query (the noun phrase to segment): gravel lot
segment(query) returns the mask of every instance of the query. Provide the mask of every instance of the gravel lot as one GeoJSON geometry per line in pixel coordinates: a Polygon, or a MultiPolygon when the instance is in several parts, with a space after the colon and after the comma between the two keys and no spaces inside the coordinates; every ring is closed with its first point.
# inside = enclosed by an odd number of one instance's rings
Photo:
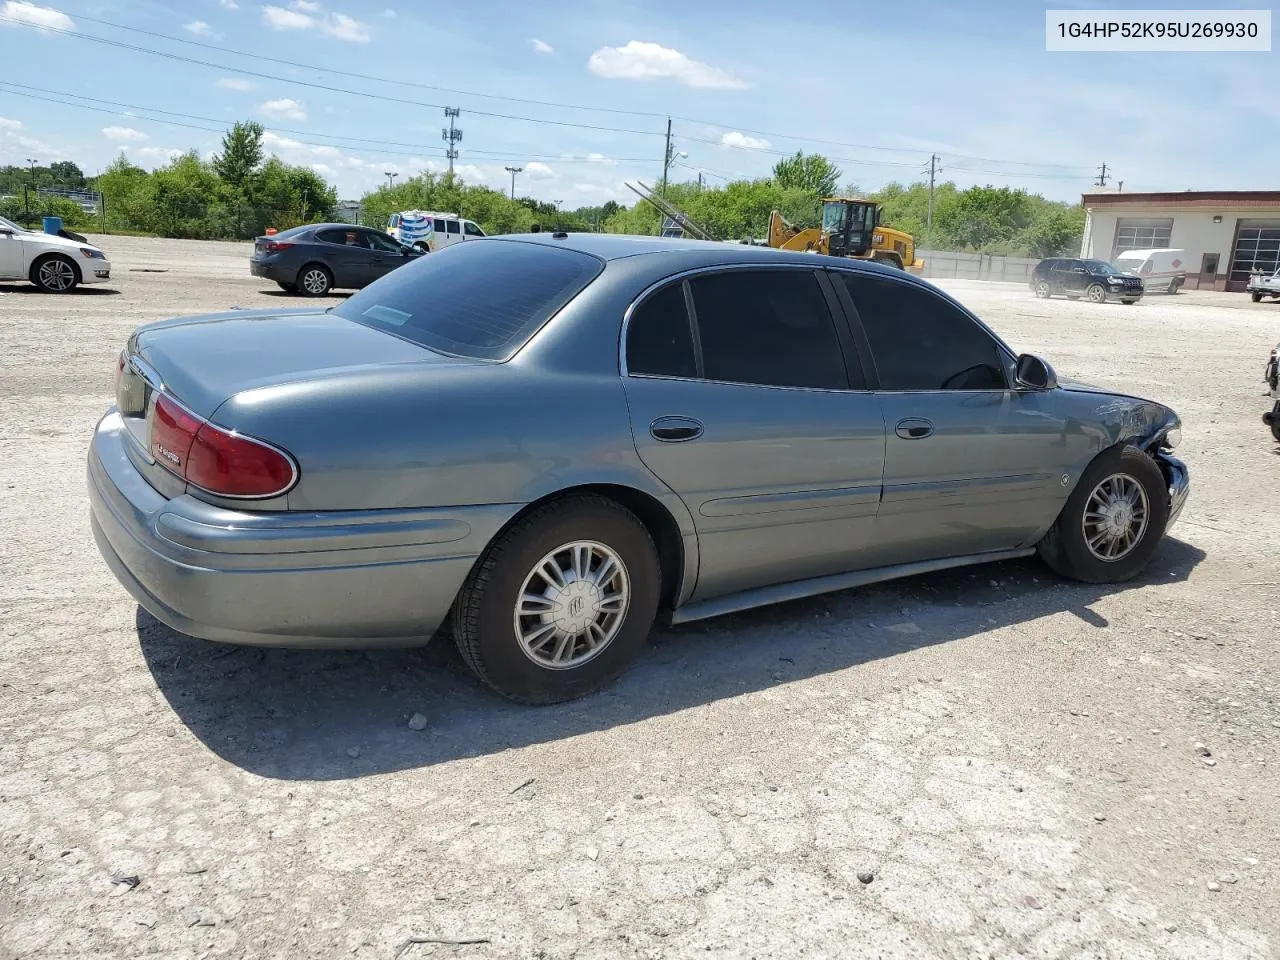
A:
{"type": "Polygon", "coordinates": [[[1194,491],[1181,520],[1145,577],[1116,589],[1062,583],[1033,560],[955,572],[813,599],[662,632],[637,667],[610,692],[560,708],[516,709],[483,692],[446,645],[401,652],[311,653],[225,648],[173,634],[137,608],[100,562],[88,529],[83,460],[93,424],[109,403],[115,355],[137,322],[233,306],[296,305],[247,274],[248,245],[100,238],[113,261],[114,283],[59,298],[0,283],[0,957],[816,957],[1267,957],[1280,953],[1280,659],[1275,641],[1280,605],[1280,453],[1263,425],[1262,361],[1280,333],[1280,307],[1220,293],[1154,297],[1134,307],[1034,300],[1023,286],[941,281],[1015,345],[1048,356],[1062,374],[1168,401],[1181,413],[1194,491]]]}

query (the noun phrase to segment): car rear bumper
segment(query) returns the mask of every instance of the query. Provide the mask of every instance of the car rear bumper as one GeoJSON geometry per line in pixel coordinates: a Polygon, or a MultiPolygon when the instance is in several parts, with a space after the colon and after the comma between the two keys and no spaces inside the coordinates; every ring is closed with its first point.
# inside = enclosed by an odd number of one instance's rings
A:
{"type": "Polygon", "coordinates": [[[251,275],[278,282],[295,282],[297,270],[288,268],[285,264],[268,260],[260,260],[251,258],[249,262],[251,275]]]}
{"type": "Polygon", "coordinates": [[[124,422],[113,409],[99,422],[88,456],[88,480],[93,534],[108,567],[137,601],[154,616],[181,633],[213,641],[252,645],[344,648],[423,645],[444,619],[480,551],[519,507],[515,505],[470,506],[451,509],[256,513],[219,508],[186,495],[167,499],[147,483],[128,457],[124,422]]]}

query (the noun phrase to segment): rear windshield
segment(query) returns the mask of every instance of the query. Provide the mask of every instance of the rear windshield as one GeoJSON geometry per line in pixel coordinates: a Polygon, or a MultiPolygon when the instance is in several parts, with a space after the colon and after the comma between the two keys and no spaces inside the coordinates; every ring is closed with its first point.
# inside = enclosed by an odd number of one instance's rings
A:
{"type": "Polygon", "coordinates": [[[546,322],[601,272],[603,261],[579,252],[534,243],[487,239],[428,254],[382,278],[333,309],[340,317],[393,334],[438,352],[456,356],[498,361],[509,359],[546,322]]]}
{"type": "Polygon", "coordinates": [[[312,229],[311,225],[303,225],[287,229],[276,233],[270,238],[276,240],[293,238],[312,229]]]}

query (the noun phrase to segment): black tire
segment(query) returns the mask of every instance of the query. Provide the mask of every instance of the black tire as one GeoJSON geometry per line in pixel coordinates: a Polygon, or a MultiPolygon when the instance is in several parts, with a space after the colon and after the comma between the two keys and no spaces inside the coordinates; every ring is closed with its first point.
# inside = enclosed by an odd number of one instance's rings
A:
{"type": "Polygon", "coordinates": [[[44,293],[69,293],[80,283],[81,277],[78,265],[68,257],[58,254],[47,254],[38,258],[32,265],[29,276],[32,283],[44,293]]]}
{"type": "Polygon", "coordinates": [[[1133,305],[1138,301],[1135,299],[1122,299],[1122,303],[1125,305],[1133,305]]]}
{"type": "Polygon", "coordinates": [[[310,263],[305,265],[299,270],[296,288],[301,295],[309,297],[319,297],[327,295],[333,289],[333,276],[330,270],[322,264],[316,263],[310,263]]]}
{"type": "Polygon", "coordinates": [[[1280,401],[1277,401],[1274,406],[1269,417],[1264,417],[1264,421],[1268,423],[1273,437],[1277,442],[1280,442],[1280,401]]]}
{"type": "Polygon", "coordinates": [[[292,283],[280,281],[277,281],[277,284],[281,290],[292,293],[296,293],[298,289],[296,283],[292,283]]]}
{"type": "Polygon", "coordinates": [[[1257,303],[1261,301],[1262,297],[1261,293],[1251,293],[1251,298],[1252,302],[1257,303]]]}
{"type": "Polygon", "coordinates": [[[412,249],[418,251],[422,254],[426,254],[430,252],[428,244],[422,241],[418,241],[412,245],[412,249]]]}
{"type": "Polygon", "coordinates": [[[583,494],[554,501],[532,511],[495,540],[477,562],[455,602],[452,625],[455,641],[464,660],[480,680],[507,699],[526,704],[549,704],[582,697],[602,688],[616,679],[643,648],[658,609],[661,577],[657,551],[647,529],[631,512],[610,499],[583,494]],[[542,560],[562,546],[586,540],[606,547],[619,557],[631,598],[611,639],[578,666],[554,668],[540,664],[524,649],[516,633],[516,601],[542,560]]]}
{"type": "Polygon", "coordinates": [[[1176,295],[1179,290],[1179,285],[1175,278],[1175,280],[1171,280],[1167,292],[1170,295],[1176,295]]]}
{"type": "Polygon", "coordinates": [[[895,256],[876,254],[872,256],[873,261],[896,269],[903,270],[904,268],[900,259],[895,256]]]}
{"type": "Polygon", "coordinates": [[[1168,522],[1169,510],[1168,485],[1158,465],[1144,452],[1133,446],[1112,447],[1098,455],[1084,472],[1055,523],[1037,546],[1038,553],[1050,568],[1061,576],[1089,583],[1119,583],[1136,577],[1147,565],[1159,545],[1168,522]],[[1096,488],[1117,474],[1138,483],[1145,495],[1147,513],[1145,526],[1133,545],[1123,554],[1112,560],[1102,559],[1091,550],[1085,538],[1084,513],[1096,488]]]}
{"type": "Polygon", "coordinates": [[[1052,296],[1052,291],[1047,281],[1039,280],[1033,286],[1033,291],[1038,298],[1047,299],[1052,296]]]}
{"type": "Polygon", "coordinates": [[[1093,283],[1086,289],[1086,294],[1090,302],[1099,303],[1104,303],[1107,299],[1107,292],[1105,287],[1101,284],[1097,283],[1093,283]]]}

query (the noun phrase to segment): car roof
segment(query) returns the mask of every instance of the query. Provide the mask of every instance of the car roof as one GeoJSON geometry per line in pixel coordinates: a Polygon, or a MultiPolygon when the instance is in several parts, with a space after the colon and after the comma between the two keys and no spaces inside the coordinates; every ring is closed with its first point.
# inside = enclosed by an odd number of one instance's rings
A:
{"type": "MultiPolygon", "coordinates": [[[[502,241],[515,241],[562,247],[610,261],[643,255],[686,254],[691,265],[721,261],[772,263],[812,263],[816,266],[832,266],[831,259],[814,253],[804,253],[731,242],[618,234],[588,233],[556,233],[546,231],[538,233],[500,235],[487,238],[502,241]]],[[[847,264],[865,265],[870,262],[837,257],[847,264]]],[[[876,265],[874,269],[893,269],[876,265]]]]}

